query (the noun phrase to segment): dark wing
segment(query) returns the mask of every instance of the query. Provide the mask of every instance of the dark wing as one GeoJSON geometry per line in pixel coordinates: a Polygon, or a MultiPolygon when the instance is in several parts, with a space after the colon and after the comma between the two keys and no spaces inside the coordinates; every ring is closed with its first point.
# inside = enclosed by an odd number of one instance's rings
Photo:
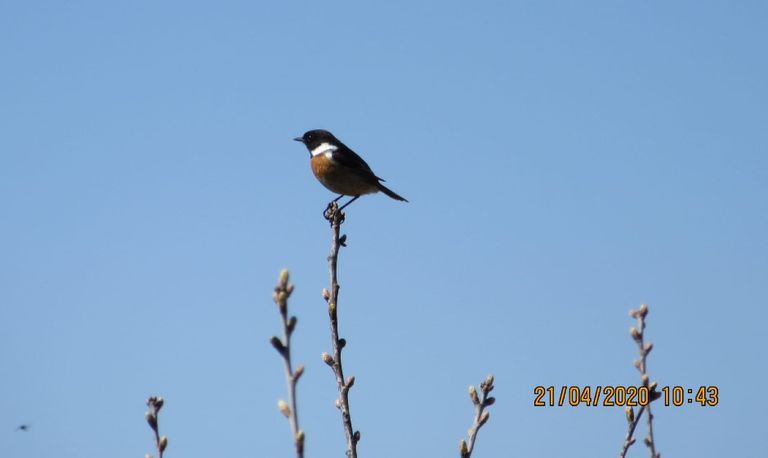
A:
{"type": "Polygon", "coordinates": [[[381,179],[375,176],[369,165],[358,155],[354,151],[342,144],[341,144],[338,150],[333,152],[333,160],[344,166],[369,174],[380,181],[381,179]]]}

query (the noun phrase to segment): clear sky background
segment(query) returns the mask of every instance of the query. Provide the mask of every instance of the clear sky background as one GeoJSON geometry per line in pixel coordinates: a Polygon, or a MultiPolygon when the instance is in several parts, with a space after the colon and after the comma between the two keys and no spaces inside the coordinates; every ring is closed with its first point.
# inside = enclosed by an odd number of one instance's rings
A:
{"type": "MultiPolygon", "coordinates": [[[[719,406],[656,407],[656,440],[662,456],[765,456],[766,311],[768,292],[768,7],[761,1],[434,2],[392,1],[374,5],[357,2],[24,1],[0,3],[0,457],[137,457],[153,450],[143,402],[153,393],[166,397],[160,429],[171,438],[166,457],[292,456],[288,425],[275,406],[286,395],[281,361],[267,340],[281,328],[271,293],[281,267],[290,267],[296,287],[290,307],[299,318],[294,360],[307,366],[298,393],[308,457],[343,456],[344,442],[332,373],[319,357],[330,348],[325,301],[330,230],[321,213],[333,195],[313,179],[304,147],[290,139],[312,128],[328,128],[359,153],[409,204],[375,194],[350,206],[344,228],[350,240],[340,259],[341,333],[348,340],[345,369],[358,379],[350,398],[362,458],[453,456],[473,417],[466,386],[495,373],[497,402],[476,448],[475,457],[616,456],[627,428],[622,407],[532,407],[534,385],[637,385],[628,309],[649,302],[647,337],[655,344],[648,371],[662,385],[719,386],[719,406]],[[13,431],[22,422],[33,426],[27,433],[13,431]]],[[[648,456],[640,443],[631,456],[648,456]]]]}

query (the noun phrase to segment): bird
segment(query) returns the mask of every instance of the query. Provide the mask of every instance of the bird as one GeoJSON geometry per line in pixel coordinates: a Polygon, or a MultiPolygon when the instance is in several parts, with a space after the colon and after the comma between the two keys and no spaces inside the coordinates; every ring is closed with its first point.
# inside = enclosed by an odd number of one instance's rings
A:
{"type": "Polygon", "coordinates": [[[339,208],[339,212],[356,200],[362,195],[382,192],[393,199],[400,201],[407,202],[407,200],[382,184],[384,180],[376,176],[368,164],[357,154],[334,136],[330,131],[320,129],[306,131],[301,137],[294,138],[294,140],[303,143],[309,151],[311,168],[314,175],[323,186],[335,193],[341,194],[332,202],[336,202],[345,196],[352,196],[351,200],[339,208]]]}
{"type": "Polygon", "coordinates": [[[30,425],[26,424],[21,424],[16,429],[16,431],[28,432],[31,427],[30,425]]]}

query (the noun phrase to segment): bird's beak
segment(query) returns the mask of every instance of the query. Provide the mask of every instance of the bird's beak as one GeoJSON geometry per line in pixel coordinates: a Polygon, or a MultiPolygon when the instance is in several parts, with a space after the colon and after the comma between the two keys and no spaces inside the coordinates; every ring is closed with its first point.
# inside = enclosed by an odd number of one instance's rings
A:
{"type": "Polygon", "coordinates": [[[304,143],[303,142],[303,138],[301,137],[297,137],[292,140],[300,142],[304,143]]]}

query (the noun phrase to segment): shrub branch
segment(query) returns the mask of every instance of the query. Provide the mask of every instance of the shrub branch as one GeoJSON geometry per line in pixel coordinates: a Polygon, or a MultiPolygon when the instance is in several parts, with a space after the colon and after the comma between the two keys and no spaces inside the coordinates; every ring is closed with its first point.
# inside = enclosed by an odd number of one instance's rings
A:
{"type": "Polygon", "coordinates": [[[648,448],[651,458],[659,458],[660,454],[656,450],[653,431],[653,416],[650,404],[661,396],[657,391],[657,381],[651,382],[647,373],[647,357],[653,348],[653,344],[644,340],[645,318],[648,313],[648,306],[644,303],[637,309],[630,310],[630,316],[637,320],[636,326],[630,327],[630,334],[638,347],[640,356],[634,361],[634,365],[640,373],[642,385],[648,389],[648,404],[640,407],[636,416],[631,406],[624,409],[628,425],[628,429],[619,457],[624,458],[630,448],[636,441],[634,433],[645,411],[647,410],[647,417],[648,434],[643,440],[648,448]]]}
{"type": "Polygon", "coordinates": [[[477,389],[472,385],[469,386],[469,396],[475,407],[475,413],[473,423],[468,432],[468,440],[462,439],[459,444],[460,458],[470,458],[476,443],[477,435],[480,429],[488,420],[490,414],[485,409],[495,403],[495,398],[488,396],[494,387],[494,379],[493,375],[489,375],[480,385],[481,396],[478,396],[477,389]]]}
{"type": "MultiPolygon", "coordinates": [[[[162,397],[153,396],[147,399],[146,403],[149,409],[145,414],[145,418],[153,432],[155,444],[159,458],[163,457],[164,450],[166,449],[168,442],[167,436],[160,436],[159,431],[159,422],[158,420],[159,412],[165,403],[162,397]]],[[[147,454],[145,458],[152,458],[151,454],[147,454]]]]}
{"type": "Polygon", "coordinates": [[[288,419],[292,434],[297,458],[304,458],[304,433],[299,426],[296,397],[296,385],[304,370],[302,364],[293,371],[291,359],[291,337],[297,323],[297,317],[288,315],[288,300],[295,286],[289,283],[289,271],[285,269],[280,272],[278,283],[273,294],[273,299],[278,306],[281,318],[283,334],[282,340],[276,336],[271,337],[271,343],[283,359],[288,393],[288,402],[278,400],[278,409],[288,419]]]}
{"type": "Polygon", "coordinates": [[[345,218],[344,214],[340,211],[336,202],[331,202],[323,215],[330,222],[332,235],[331,251],[328,257],[330,282],[330,291],[323,289],[323,296],[328,305],[332,348],[332,355],[328,353],[323,353],[322,358],[325,363],[330,366],[335,375],[339,397],[336,402],[336,407],[340,410],[347,443],[347,449],[346,453],[349,458],[357,458],[357,444],[360,439],[360,432],[353,429],[348,394],[355,381],[353,375],[345,379],[342,361],[342,351],[346,344],[345,339],[339,337],[338,326],[338,296],[340,287],[337,278],[337,267],[339,251],[342,246],[346,246],[346,235],[340,235],[340,228],[345,218]]]}

